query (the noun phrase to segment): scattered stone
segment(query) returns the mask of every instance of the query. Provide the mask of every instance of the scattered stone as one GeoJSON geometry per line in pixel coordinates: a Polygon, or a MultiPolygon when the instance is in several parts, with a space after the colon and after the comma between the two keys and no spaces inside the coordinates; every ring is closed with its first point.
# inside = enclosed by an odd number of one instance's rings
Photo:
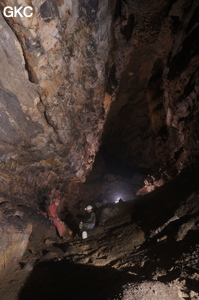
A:
{"type": "Polygon", "coordinates": [[[167,236],[166,235],[162,237],[157,239],[157,242],[163,241],[163,240],[167,239],[167,236]]]}
{"type": "Polygon", "coordinates": [[[190,296],[190,300],[198,300],[199,298],[199,294],[194,291],[190,291],[190,295],[188,296],[190,296]]]}
{"type": "Polygon", "coordinates": [[[164,269],[157,268],[155,272],[152,274],[152,278],[155,280],[158,280],[158,278],[166,275],[167,273],[168,272],[164,269]]]}
{"type": "Polygon", "coordinates": [[[47,245],[51,245],[57,242],[57,240],[52,238],[49,238],[45,239],[44,243],[47,245]]]}
{"type": "Polygon", "coordinates": [[[179,289],[173,284],[166,284],[159,282],[155,282],[145,281],[141,283],[128,283],[130,284],[124,286],[123,289],[123,294],[120,294],[120,299],[125,300],[129,300],[133,299],[140,300],[150,300],[148,299],[155,300],[166,300],[170,299],[181,300],[183,299],[179,296],[179,289]]]}
{"type": "Polygon", "coordinates": [[[198,218],[192,218],[189,222],[182,224],[177,234],[176,240],[179,241],[183,240],[189,231],[195,228],[196,228],[196,224],[195,226],[197,219],[198,218]]]}

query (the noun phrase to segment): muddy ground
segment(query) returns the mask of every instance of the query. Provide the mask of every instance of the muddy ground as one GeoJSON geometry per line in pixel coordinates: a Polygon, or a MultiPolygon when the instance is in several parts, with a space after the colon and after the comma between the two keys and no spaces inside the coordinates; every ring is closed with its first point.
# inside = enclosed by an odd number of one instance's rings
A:
{"type": "Polygon", "coordinates": [[[87,239],[83,240],[76,235],[64,242],[55,236],[53,226],[50,236],[45,236],[44,227],[44,222],[39,215],[35,220],[35,228],[29,242],[28,247],[17,268],[13,271],[6,274],[1,278],[0,293],[1,300],[93,300],[121,300],[169,300],[187,299],[194,300],[199,300],[199,207],[198,178],[188,177],[183,175],[166,185],[159,188],[153,192],[136,200],[123,203],[116,204],[115,215],[103,225],[98,225],[94,230],[90,231],[87,239]]]}

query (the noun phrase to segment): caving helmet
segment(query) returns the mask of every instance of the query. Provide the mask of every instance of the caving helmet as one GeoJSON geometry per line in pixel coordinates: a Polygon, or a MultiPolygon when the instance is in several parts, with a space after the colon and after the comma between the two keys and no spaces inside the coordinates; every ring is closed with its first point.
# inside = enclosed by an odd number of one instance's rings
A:
{"type": "Polygon", "coordinates": [[[87,210],[92,210],[94,208],[90,205],[88,205],[85,209],[85,210],[89,211],[87,210]]]}

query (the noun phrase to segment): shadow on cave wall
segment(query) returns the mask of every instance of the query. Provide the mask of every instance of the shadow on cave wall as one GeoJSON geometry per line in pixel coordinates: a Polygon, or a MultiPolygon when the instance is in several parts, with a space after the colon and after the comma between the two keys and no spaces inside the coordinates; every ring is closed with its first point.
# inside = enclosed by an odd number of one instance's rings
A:
{"type": "Polygon", "coordinates": [[[149,236],[151,230],[157,229],[158,227],[162,225],[175,215],[175,212],[179,207],[190,195],[198,190],[199,175],[198,168],[199,170],[198,163],[188,167],[178,176],[166,184],[156,189],[152,192],[135,200],[131,217],[133,222],[138,222],[140,227],[144,231],[146,236],[149,236]]]}
{"type": "Polygon", "coordinates": [[[89,180],[92,178],[93,174],[94,173],[98,172],[98,176],[101,171],[101,177],[108,173],[121,176],[125,178],[131,178],[135,173],[139,173],[147,176],[151,171],[151,169],[149,168],[141,168],[130,165],[121,160],[120,158],[114,155],[114,153],[108,151],[106,145],[102,144],[100,147],[95,160],[91,173],[88,175],[87,180],[89,180]],[[99,173],[99,164],[101,168],[99,173]]]}
{"type": "Polygon", "coordinates": [[[71,263],[68,261],[46,261],[38,264],[31,273],[19,294],[18,300],[56,300],[54,299],[63,300],[89,300],[114,299],[117,294],[121,291],[122,285],[131,280],[132,276],[125,272],[117,271],[110,267],[97,267],[71,263]]]}

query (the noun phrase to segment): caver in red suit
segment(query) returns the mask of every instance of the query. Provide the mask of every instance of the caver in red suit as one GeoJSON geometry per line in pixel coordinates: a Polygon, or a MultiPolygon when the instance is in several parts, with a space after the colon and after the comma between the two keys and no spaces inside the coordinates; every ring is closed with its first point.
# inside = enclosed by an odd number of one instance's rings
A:
{"type": "Polygon", "coordinates": [[[54,199],[53,202],[53,204],[48,207],[48,211],[47,211],[49,219],[53,222],[54,226],[56,227],[60,237],[64,237],[63,236],[66,231],[66,228],[65,223],[61,221],[57,213],[57,206],[59,205],[60,201],[59,199],[54,199]]]}

